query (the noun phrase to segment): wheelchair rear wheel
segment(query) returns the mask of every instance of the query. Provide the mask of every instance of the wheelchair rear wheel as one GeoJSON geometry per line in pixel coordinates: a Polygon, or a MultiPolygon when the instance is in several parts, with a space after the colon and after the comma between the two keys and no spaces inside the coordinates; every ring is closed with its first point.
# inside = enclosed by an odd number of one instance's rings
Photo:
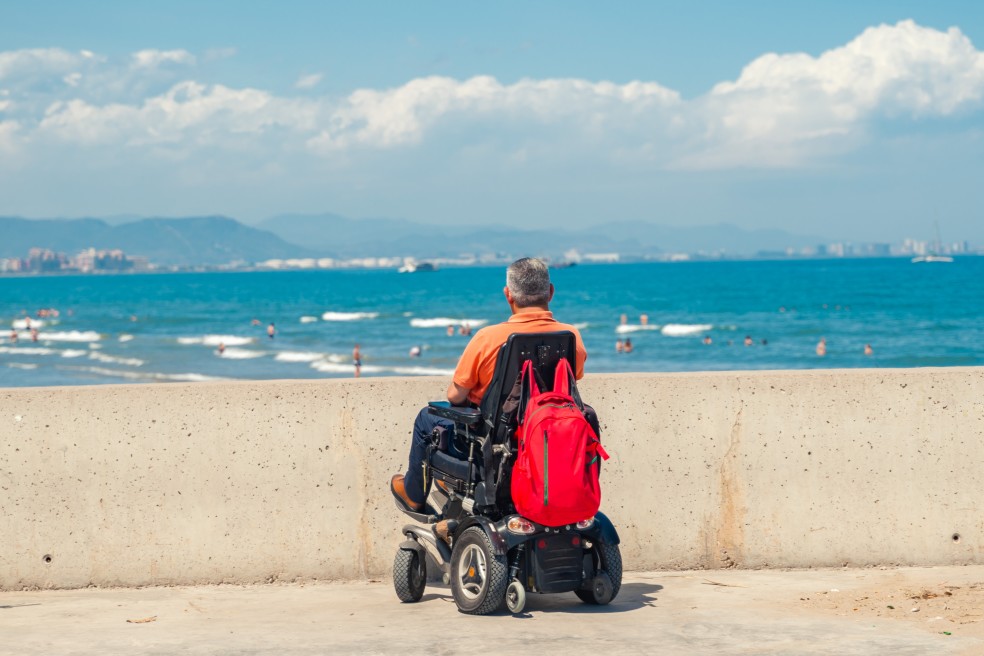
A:
{"type": "Polygon", "coordinates": [[[490,540],[481,528],[473,526],[469,528],[455,541],[451,559],[451,586],[454,599],[459,611],[469,614],[482,615],[494,612],[503,605],[507,583],[507,565],[505,557],[494,554],[490,540]]]}
{"type": "Polygon", "coordinates": [[[426,560],[417,550],[399,548],[394,559],[393,576],[394,586],[398,597],[402,602],[411,603],[419,601],[423,594],[426,584],[426,560]]]}
{"type": "Polygon", "coordinates": [[[593,547],[596,571],[606,573],[609,579],[602,587],[607,587],[610,583],[611,591],[610,597],[605,592],[600,600],[596,595],[596,587],[593,581],[586,581],[588,588],[576,590],[575,594],[584,602],[589,604],[604,605],[611,602],[617,595],[620,589],[622,580],[622,562],[620,550],[617,544],[610,544],[598,541],[593,547]]]}

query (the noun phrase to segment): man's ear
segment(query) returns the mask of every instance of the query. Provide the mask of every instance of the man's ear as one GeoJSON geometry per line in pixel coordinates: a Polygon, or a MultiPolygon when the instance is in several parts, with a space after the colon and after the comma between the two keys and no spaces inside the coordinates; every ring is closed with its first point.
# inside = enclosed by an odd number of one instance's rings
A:
{"type": "Polygon", "coordinates": [[[506,299],[509,304],[512,305],[513,301],[512,296],[510,289],[507,286],[503,288],[503,292],[506,299]]]}
{"type": "Polygon", "coordinates": [[[551,282],[550,286],[548,302],[551,301],[554,295],[555,289],[553,284],[551,282]]]}

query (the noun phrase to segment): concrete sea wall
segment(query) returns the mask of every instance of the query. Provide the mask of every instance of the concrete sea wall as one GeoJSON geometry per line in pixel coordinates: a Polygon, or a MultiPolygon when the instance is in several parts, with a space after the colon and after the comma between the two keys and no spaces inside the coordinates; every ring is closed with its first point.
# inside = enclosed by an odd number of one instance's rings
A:
{"type": "MultiPolygon", "coordinates": [[[[387,575],[405,518],[395,508],[387,488],[390,475],[405,468],[411,421],[425,400],[442,396],[445,378],[387,379],[214,383],[0,390],[0,589],[57,588],[381,577],[387,575]]],[[[604,443],[612,456],[603,473],[604,508],[619,529],[627,569],[969,564],[984,564],[984,368],[594,375],[582,381],[582,393],[601,416],[604,443]]]]}

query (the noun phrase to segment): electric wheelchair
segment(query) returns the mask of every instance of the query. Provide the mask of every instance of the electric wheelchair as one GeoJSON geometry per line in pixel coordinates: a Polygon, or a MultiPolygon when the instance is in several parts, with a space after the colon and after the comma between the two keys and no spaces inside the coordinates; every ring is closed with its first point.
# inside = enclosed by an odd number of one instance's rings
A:
{"type": "MultiPolygon", "coordinates": [[[[394,492],[397,508],[424,526],[409,524],[401,528],[405,539],[399,546],[394,560],[393,577],[397,595],[403,603],[420,601],[427,583],[427,553],[440,568],[445,585],[449,582],[458,610],[468,614],[483,615],[497,611],[504,603],[511,613],[520,613],[525,608],[527,592],[548,593],[574,592],[585,603],[604,605],[615,599],[621,586],[622,566],[618,535],[611,521],[602,513],[567,526],[541,526],[517,514],[511,500],[510,480],[515,454],[514,434],[518,415],[522,416],[518,379],[524,362],[529,359],[547,388],[551,388],[558,359],[565,358],[575,367],[575,337],[570,331],[543,333],[512,334],[498,353],[493,379],[478,408],[452,406],[447,402],[430,402],[427,410],[454,423],[453,431],[434,430],[424,464],[425,508],[416,513],[394,492]],[[437,536],[434,525],[447,519],[449,544],[437,536]]],[[[587,415],[597,432],[598,426],[592,412],[587,415]]],[[[583,408],[579,396],[574,399],[583,408]]]]}

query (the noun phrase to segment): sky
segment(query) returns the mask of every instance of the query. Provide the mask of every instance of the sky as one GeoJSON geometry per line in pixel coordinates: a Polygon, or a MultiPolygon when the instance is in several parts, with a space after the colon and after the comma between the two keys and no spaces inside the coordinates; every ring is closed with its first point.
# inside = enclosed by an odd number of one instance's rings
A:
{"type": "Polygon", "coordinates": [[[6,3],[0,11],[0,215],[32,217],[228,215],[250,223],[285,213],[405,218],[442,226],[490,224],[565,229],[633,219],[669,225],[734,224],[750,229],[777,228],[832,240],[894,241],[909,237],[932,240],[937,221],[945,241],[984,242],[984,4],[965,2],[601,2],[196,2],[172,1],[6,3]]]}

